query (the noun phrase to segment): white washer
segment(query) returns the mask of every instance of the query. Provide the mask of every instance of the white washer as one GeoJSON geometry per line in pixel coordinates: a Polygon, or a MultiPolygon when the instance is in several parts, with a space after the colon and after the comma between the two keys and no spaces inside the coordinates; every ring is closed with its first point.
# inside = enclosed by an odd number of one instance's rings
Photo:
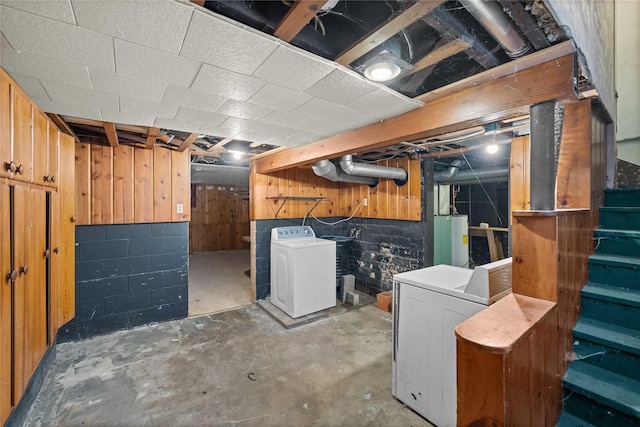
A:
{"type": "Polygon", "coordinates": [[[392,390],[393,395],[438,427],[455,427],[457,411],[456,362],[456,341],[454,329],[457,325],[508,294],[511,288],[511,258],[471,269],[444,265],[440,265],[394,275],[392,390]]]}
{"type": "Polygon", "coordinates": [[[271,303],[293,318],[299,317],[335,306],[336,302],[336,242],[315,237],[313,230],[308,226],[273,227],[271,235],[271,303]]]}

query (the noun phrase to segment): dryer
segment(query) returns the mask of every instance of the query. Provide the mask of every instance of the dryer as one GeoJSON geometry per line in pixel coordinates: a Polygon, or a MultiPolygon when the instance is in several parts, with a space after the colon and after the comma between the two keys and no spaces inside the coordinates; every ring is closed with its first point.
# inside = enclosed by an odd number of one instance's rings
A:
{"type": "Polygon", "coordinates": [[[299,317],[325,309],[336,306],[336,241],[317,238],[311,227],[307,226],[289,226],[273,228],[271,234],[271,303],[293,318],[299,317]]]}

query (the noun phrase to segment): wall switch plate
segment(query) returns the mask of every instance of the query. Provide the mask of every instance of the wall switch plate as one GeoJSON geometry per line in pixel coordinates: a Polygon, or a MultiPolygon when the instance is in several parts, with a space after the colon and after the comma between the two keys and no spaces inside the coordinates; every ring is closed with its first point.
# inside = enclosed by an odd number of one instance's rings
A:
{"type": "Polygon", "coordinates": [[[177,204],[176,207],[176,211],[179,215],[180,214],[184,213],[184,208],[183,204],[177,204]]]}
{"type": "Polygon", "coordinates": [[[363,199],[363,203],[362,203],[364,207],[368,206],[368,200],[369,199],[365,198],[363,199]]]}

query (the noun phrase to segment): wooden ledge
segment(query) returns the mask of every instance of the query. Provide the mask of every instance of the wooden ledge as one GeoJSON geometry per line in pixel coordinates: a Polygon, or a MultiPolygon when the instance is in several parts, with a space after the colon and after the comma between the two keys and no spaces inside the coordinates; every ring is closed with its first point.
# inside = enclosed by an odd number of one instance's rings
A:
{"type": "Polygon", "coordinates": [[[578,209],[570,209],[548,210],[515,210],[512,212],[514,217],[552,217],[590,212],[590,209],[584,208],[578,209]]]}
{"type": "Polygon", "coordinates": [[[456,337],[460,340],[477,347],[489,353],[500,354],[509,353],[518,342],[529,334],[533,326],[543,320],[557,304],[553,302],[517,294],[510,294],[481,312],[459,324],[455,329],[456,337]]]}

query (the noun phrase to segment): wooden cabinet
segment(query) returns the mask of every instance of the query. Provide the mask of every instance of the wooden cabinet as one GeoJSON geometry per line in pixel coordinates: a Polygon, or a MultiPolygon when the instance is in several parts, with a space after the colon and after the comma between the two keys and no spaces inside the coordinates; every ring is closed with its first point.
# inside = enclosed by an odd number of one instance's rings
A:
{"type": "Polygon", "coordinates": [[[60,133],[60,169],[59,192],[60,215],[59,226],[59,269],[57,295],[57,327],[60,327],[75,317],[75,228],[76,218],[75,204],[76,199],[75,188],[75,139],[68,135],[60,133]]]}
{"type": "Polygon", "coordinates": [[[0,113],[2,117],[0,121],[0,134],[2,141],[0,151],[1,159],[0,176],[8,177],[19,181],[30,182],[32,175],[32,120],[33,106],[28,97],[4,75],[0,75],[0,113]]]}
{"type": "Polygon", "coordinates": [[[33,116],[33,183],[45,185],[51,187],[56,187],[58,179],[59,136],[59,131],[46,115],[39,110],[35,110],[33,116]]]}
{"type": "Polygon", "coordinates": [[[10,210],[8,209],[10,196],[9,186],[5,185],[0,185],[0,425],[6,420],[13,405],[11,397],[12,373],[12,337],[11,316],[12,312],[11,293],[12,287],[11,276],[12,272],[11,253],[11,243],[10,210]]]}

